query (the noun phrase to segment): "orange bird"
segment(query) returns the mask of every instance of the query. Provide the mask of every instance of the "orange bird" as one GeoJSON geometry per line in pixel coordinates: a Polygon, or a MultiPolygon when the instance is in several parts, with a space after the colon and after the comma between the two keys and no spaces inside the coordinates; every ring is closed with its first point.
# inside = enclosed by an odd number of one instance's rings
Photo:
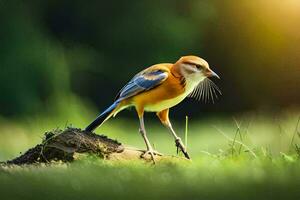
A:
{"type": "Polygon", "coordinates": [[[154,162],[154,155],[162,155],[154,150],[147,137],[144,122],[144,111],[155,112],[162,123],[162,124],[168,128],[174,137],[176,146],[182,151],[186,158],[191,159],[180,137],[178,137],[173,128],[169,119],[169,109],[179,103],[187,97],[193,97],[200,100],[202,98],[206,100],[215,96],[220,91],[214,83],[207,78],[210,77],[219,77],[216,73],[211,70],[208,63],[202,58],[195,56],[185,56],[180,58],[175,64],[167,63],[163,63],[154,65],[147,68],[136,75],[121,89],[115,99],[114,103],[98,116],[90,125],[86,127],[85,131],[92,131],[111,117],[128,107],[135,107],[140,121],[140,132],[144,140],[147,147],[147,151],[142,156],[149,154],[154,162]]]}

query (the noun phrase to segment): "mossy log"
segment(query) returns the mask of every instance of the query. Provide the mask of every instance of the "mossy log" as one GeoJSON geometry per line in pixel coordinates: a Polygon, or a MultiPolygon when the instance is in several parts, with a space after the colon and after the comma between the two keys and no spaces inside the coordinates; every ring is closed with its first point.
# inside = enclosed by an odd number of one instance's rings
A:
{"type": "MultiPolygon", "coordinates": [[[[145,151],[137,148],[126,146],[115,140],[111,139],[106,136],[102,135],[98,135],[94,133],[85,131],[75,128],[68,128],[64,130],[57,130],[46,132],[42,143],[28,150],[23,154],[18,157],[13,159],[6,162],[6,164],[11,164],[18,165],[40,163],[49,163],[54,161],[71,162],[80,158],[79,154],[90,154],[98,156],[100,158],[108,160],[140,160],[151,161],[151,157],[147,155],[148,156],[142,157],[142,156],[145,151]]],[[[165,158],[174,158],[174,156],[160,156],[155,156],[155,162],[165,158]]]]}

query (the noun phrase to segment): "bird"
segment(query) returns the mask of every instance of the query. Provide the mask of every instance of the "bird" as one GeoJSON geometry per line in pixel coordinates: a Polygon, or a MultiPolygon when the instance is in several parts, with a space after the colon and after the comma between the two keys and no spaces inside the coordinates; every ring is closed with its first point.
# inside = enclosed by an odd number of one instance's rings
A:
{"type": "Polygon", "coordinates": [[[106,109],[93,121],[84,130],[91,132],[108,120],[109,118],[114,117],[121,111],[130,107],[134,107],[137,113],[139,120],[139,131],[143,138],[147,149],[141,156],[144,157],[150,154],[152,160],[155,162],[154,157],[162,154],[154,150],[147,136],[144,121],[144,112],[155,112],[163,125],[168,128],[175,140],[175,144],[177,148],[177,153],[179,148],[186,158],[190,160],[190,156],[188,153],[186,148],[181,139],[174,130],[169,118],[169,109],[182,102],[187,97],[191,97],[200,100],[214,99],[215,95],[217,98],[217,93],[221,93],[220,89],[208,78],[213,77],[220,78],[210,67],[207,61],[197,56],[191,55],[181,57],[174,63],[162,63],[153,65],[143,70],[134,76],[118,93],[113,103],[106,109]]]}

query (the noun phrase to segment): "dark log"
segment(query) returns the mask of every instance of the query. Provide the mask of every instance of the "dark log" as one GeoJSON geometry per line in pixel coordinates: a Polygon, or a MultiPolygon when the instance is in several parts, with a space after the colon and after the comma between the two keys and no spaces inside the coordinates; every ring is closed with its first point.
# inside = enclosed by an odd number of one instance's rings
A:
{"type": "MultiPolygon", "coordinates": [[[[98,135],[94,133],[85,131],[75,128],[68,128],[64,130],[58,129],[50,132],[46,132],[42,143],[37,145],[18,157],[13,159],[6,162],[6,164],[22,165],[26,164],[43,163],[49,163],[55,161],[70,162],[78,159],[81,157],[75,155],[82,154],[90,154],[95,155],[102,159],[113,160],[140,160],[151,161],[150,156],[142,157],[142,156],[145,151],[137,148],[125,146],[119,142],[115,140],[111,139],[106,136],[102,135],[98,135]]],[[[176,158],[173,156],[159,156],[155,156],[155,161],[158,161],[164,158],[176,158]]]]}

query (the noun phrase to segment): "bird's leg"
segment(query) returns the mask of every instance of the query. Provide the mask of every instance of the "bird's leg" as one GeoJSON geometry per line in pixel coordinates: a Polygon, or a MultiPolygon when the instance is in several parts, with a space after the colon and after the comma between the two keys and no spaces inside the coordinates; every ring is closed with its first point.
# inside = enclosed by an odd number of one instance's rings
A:
{"type": "Polygon", "coordinates": [[[167,126],[170,131],[175,139],[175,144],[177,148],[177,154],[178,152],[178,148],[179,148],[187,159],[190,159],[190,157],[186,149],[186,148],[183,143],[180,137],[179,138],[172,127],[171,123],[170,122],[167,126]]]}
{"type": "Polygon", "coordinates": [[[153,148],[147,137],[145,128],[144,123],[143,116],[139,118],[140,120],[140,128],[139,130],[145,142],[147,149],[148,150],[144,152],[141,156],[143,157],[148,154],[150,154],[151,158],[155,164],[154,155],[163,155],[158,152],[153,150],[153,148]]]}
{"type": "Polygon", "coordinates": [[[190,159],[190,157],[180,137],[178,136],[177,135],[173,128],[171,123],[169,119],[169,109],[167,109],[157,113],[157,115],[163,124],[169,129],[173,136],[175,140],[175,144],[177,148],[177,154],[179,149],[183,152],[184,156],[188,159],[190,159]]]}

